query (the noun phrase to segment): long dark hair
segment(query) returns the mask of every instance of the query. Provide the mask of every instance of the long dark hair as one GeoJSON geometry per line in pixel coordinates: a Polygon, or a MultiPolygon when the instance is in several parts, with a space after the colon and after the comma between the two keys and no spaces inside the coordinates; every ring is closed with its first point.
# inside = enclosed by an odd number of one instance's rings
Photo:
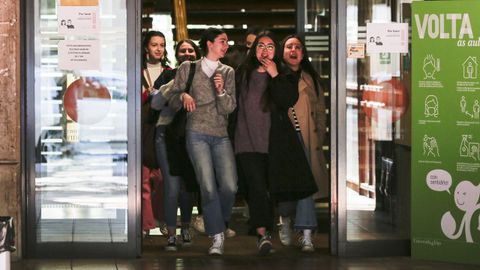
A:
{"type": "MultiPolygon", "coordinates": [[[[143,60],[142,62],[143,68],[146,68],[148,50],[148,46],[152,38],[156,36],[164,39],[166,44],[166,39],[164,34],[162,32],[158,31],[150,31],[146,33],[142,43],[144,51],[143,54],[143,60]]],[[[165,47],[163,58],[160,61],[162,67],[166,68],[170,62],[167,56],[167,51],[165,47]]]]}
{"type": "Polygon", "coordinates": [[[309,59],[304,40],[299,36],[295,34],[293,34],[285,37],[281,42],[281,47],[280,49],[282,57],[283,60],[283,56],[286,42],[290,39],[294,38],[296,39],[301,43],[302,47],[302,51],[303,57],[300,63],[300,69],[310,75],[314,83],[315,91],[317,95],[318,96],[320,92],[320,85],[321,83],[323,87],[323,84],[320,79],[320,77],[316,70],[314,68],[309,59]]]}
{"type": "Polygon", "coordinates": [[[220,35],[226,33],[222,30],[217,28],[210,27],[203,32],[201,38],[199,42],[199,46],[202,51],[204,56],[205,56],[208,54],[208,50],[207,41],[214,42],[215,38],[220,35]]]}
{"type": "Polygon", "coordinates": [[[179,50],[182,44],[185,43],[186,43],[190,44],[193,48],[195,52],[196,56],[196,60],[200,59],[201,57],[202,56],[199,48],[192,40],[188,39],[183,39],[178,42],[175,47],[175,57],[177,60],[178,62],[178,56],[179,50]]]}
{"type": "Polygon", "coordinates": [[[239,67],[238,70],[239,79],[246,79],[247,85],[249,81],[252,71],[256,70],[261,64],[258,60],[256,54],[256,48],[258,44],[260,38],[266,37],[270,38],[273,42],[275,46],[275,52],[273,60],[275,63],[278,69],[280,69],[280,65],[281,61],[279,52],[278,47],[279,49],[278,43],[275,38],[271,31],[266,30],[259,33],[255,39],[250,50],[242,63],[239,67]]]}

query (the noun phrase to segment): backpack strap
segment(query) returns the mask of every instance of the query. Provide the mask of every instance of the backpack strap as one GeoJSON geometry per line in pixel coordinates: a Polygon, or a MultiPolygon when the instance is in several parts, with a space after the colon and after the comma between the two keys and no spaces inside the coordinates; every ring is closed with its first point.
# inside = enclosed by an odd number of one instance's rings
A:
{"type": "Polygon", "coordinates": [[[191,62],[190,65],[189,74],[188,79],[186,85],[185,92],[188,93],[190,92],[190,90],[194,75],[195,74],[196,62],[191,62]]]}

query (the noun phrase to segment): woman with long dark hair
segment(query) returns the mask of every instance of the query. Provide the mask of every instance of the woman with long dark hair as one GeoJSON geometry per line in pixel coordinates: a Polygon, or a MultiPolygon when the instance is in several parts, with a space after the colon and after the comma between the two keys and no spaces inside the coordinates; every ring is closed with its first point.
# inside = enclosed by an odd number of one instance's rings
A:
{"type": "Polygon", "coordinates": [[[142,227],[144,235],[148,234],[149,230],[156,227],[155,217],[161,221],[163,220],[162,197],[162,189],[161,191],[162,180],[155,154],[155,125],[157,115],[150,109],[151,95],[153,91],[154,84],[165,84],[173,78],[173,74],[171,69],[168,65],[167,53],[165,49],[165,37],[162,32],[154,31],[149,31],[145,36],[143,41],[142,82],[142,119],[141,117],[142,136],[142,227]],[[152,208],[153,191],[155,191],[156,197],[154,205],[155,208],[152,208]]]}
{"type": "MultiPolygon", "coordinates": [[[[295,131],[309,166],[310,174],[314,185],[319,192],[326,195],[328,192],[328,179],[325,161],[322,149],[322,144],[326,129],[326,123],[325,104],[323,92],[320,83],[320,78],[310,62],[308,56],[303,40],[298,35],[290,35],[283,39],[280,49],[283,61],[288,68],[288,72],[299,79],[295,91],[296,101],[286,110],[289,121],[295,126],[295,131]]],[[[280,228],[279,233],[282,244],[289,245],[291,241],[290,230],[291,222],[294,221],[294,229],[301,232],[302,236],[299,238],[302,251],[307,252],[314,252],[314,247],[312,239],[312,234],[317,226],[314,202],[314,192],[311,190],[302,196],[291,200],[287,200],[283,201],[278,204],[278,211],[280,215],[280,228]]],[[[279,171],[281,176],[281,168],[279,171]]]]}
{"type": "Polygon", "coordinates": [[[267,31],[258,34],[244,61],[240,66],[236,75],[237,79],[237,89],[238,105],[237,110],[233,117],[236,121],[234,136],[235,151],[240,171],[246,182],[248,198],[248,204],[250,216],[249,225],[256,230],[258,239],[257,244],[258,251],[262,255],[269,254],[272,247],[270,232],[273,228],[273,204],[268,189],[268,152],[270,128],[270,113],[267,102],[267,89],[272,78],[277,77],[280,60],[277,53],[277,44],[271,32],[267,31]]]}

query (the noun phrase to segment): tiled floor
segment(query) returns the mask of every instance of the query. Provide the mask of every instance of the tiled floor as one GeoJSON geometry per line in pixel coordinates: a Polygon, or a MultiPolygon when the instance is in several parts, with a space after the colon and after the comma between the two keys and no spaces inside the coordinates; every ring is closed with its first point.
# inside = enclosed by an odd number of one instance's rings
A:
{"type": "Polygon", "coordinates": [[[468,270],[479,269],[479,266],[466,265],[426,261],[416,260],[406,257],[370,258],[340,258],[328,255],[316,254],[312,256],[303,255],[292,257],[279,257],[274,255],[269,257],[249,256],[234,256],[212,257],[205,256],[197,257],[185,257],[150,258],[127,260],[113,260],[109,259],[97,260],[26,260],[13,263],[12,270],[65,270],[69,269],[82,270],[138,270],[143,269],[147,270],[164,269],[196,269],[215,270],[220,269],[237,270],[252,270],[257,269],[282,270],[293,269],[297,270],[312,269],[332,270],[336,269],[341,270],[406,270],[410,269],[427,270],[448,270],[457,269],[468,270]]]}
{"type": "Polygon", "coordinates": [[[226,269],[231,270],[254,270],[258,269],[277,270],[303,270],[308,269],[331,270],[406,270],[410,269],[421,270],[447,270],[458,269],[467,270],[480,269],[480,266],[466,265],[418,260],[407,257],[345,258],[330,255],[328,247],[328,234],[317,233],[315,237],[316,251],[310,254],[302,253],[296,245],[286,247],[281,245],[275,236],[273,242],[276,252],[263,258],[256,253],[256,237],[243,235],[225,239],[225,255],[213,257],[206,255],[211,240],[204,235],[195,235],[192,247],[179,247],[178,252],[166,252],[163,248],[166,243],[164,236],[151,236],[144,241],[143,257],[138,259],[98,259],[94,260],[80,259],[52,260],[48,259],[18,261],[13,263],[12,270],[114,270],[122,269],[127,270],[185,269],[212,270],[226,269]]]}
{"type": "MultiPolygon", "coordinates": [[[[285,247],[280,245],[278,237],[274,235],[273,242],[276,252],[266,257],[260,257],[256,251],[256,238],[247,234],[246,219],[237,213],[235,213],[234,229],[239,233],[236,237],[227,239],[225,245],[225,255],[214,257],[206,255],[211,240],[204,235],[195,235],[193,246],[186,248],[180,248],[178,252],[173,253],[164,251],[163,247],[166,242],[164,236],[156,235],[146,238],[143,243],[143,257],[138,259],[100,259],[96,260],[78,259],[54,260],[46,259],[17,261],[12,264],[12,270],[61,270],[65,269],[86,270],[115,270],[122,269],[127,270],[182,269],[215,270],[220,269],[237,270],[254,270],[258,269],[279,270],[293,269],[298,270],[310,269],[333,270],[368,270],[372,269],[403,270],[413,269],[417,270],[445,270],[458,269],[467,270],[480,269],[480,266],[466,265],[418,260],[407,257],[345,258],[330,255],[328,245],[328,214],[319,214],[319,229],[314,240],[317,248],[314,254],[303,254],[297,246],[285,247]]],[[[9,270],[4,269],[0,266],[0,270],[9,270]]]]}

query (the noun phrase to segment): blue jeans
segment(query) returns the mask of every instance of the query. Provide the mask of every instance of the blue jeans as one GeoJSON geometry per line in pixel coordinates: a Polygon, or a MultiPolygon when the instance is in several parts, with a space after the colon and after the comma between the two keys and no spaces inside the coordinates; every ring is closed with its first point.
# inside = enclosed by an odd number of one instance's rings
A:
{"type": "Polygon", "coordinates": [[[177,222],[177,208],[180,204],[181,216],[181,220],[182,224],[189,224],[191,219],[193,204],[193,194],[181,189],[183,181],[181,177],[171,175],[169,171],[169,165],[167,157],[165,138],[165,126],[157,126],[155,137],[155,146],[157,161],[164,179],[164,201],[165,221],[168,228],[176,228],[177,222]]]}
{"type": "Polygon", "coordinates": [[[313,231],[317,228],[317,223],[314,200],[312,196],[311,196],[295,201],[282,202],[278,203],[278,211],[280,216],[286,217],[290,217],[294,218],[294,229],[300,231],[300,230],[309,229],[313,231]]]}
{"type": "Polygon", "coordinates": [[[228,137],[223,137],[213,136],[187,130],[186,135],[187,147],[187,151],[190,157],[199,183],[202,200],[202,206],[206,233],[211,236],[222,232],[226,229],[225,223],[229,221],[237,189],[237,175],[235,159],[231,143],[228,137]]]}

